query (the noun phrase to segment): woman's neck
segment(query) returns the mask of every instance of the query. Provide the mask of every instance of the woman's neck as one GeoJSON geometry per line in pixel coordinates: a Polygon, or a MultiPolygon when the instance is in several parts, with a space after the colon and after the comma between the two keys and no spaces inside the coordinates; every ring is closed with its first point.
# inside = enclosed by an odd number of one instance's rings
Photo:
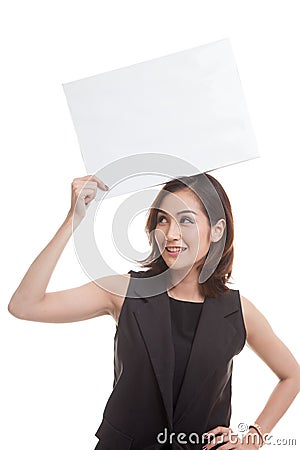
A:
{"type": "MultiPolygon", "coordinates": [[[[181,280],[180,274],[177,270],[175,274],[170,274],[172,280],[169,284],[170,288],[168,290],[168,294],[173,297],[179,299],[186,300],[203,301],[205,297],[201,294],[200,287],[198,280],[199,274],[191,271],[181,280]]],[[[184,276],[183,272],[181,276],[184,276]]]]}

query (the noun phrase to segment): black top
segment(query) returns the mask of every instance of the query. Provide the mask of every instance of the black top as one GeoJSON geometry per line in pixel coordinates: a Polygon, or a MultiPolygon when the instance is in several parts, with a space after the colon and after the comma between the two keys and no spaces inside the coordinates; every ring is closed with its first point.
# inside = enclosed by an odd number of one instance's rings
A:
{"type": "Polygon", "coordinates": [[[201,302],[195,302],[179,300],[172,297],[168,296],[170,301],[171,321],[175,355],[175,365],[173,385],[173,398],[174,410],[184,376],[190,353],[195,333],[202,309],[203,303],[201,302]]]}
{"type": "MultiPolygon", "coordinates": [[[[173,383],[173,409],[174,411],[183,380],[191,349],[195,333],[202,309],[203,303],[179,300],[169,296],[170,302],[172,332],[175,354],[175,365],[173,383]]],[[[170,450],[174,447],[168,442],[167,444],[163,445],[162,449],[166,450],[170,450]]]]}

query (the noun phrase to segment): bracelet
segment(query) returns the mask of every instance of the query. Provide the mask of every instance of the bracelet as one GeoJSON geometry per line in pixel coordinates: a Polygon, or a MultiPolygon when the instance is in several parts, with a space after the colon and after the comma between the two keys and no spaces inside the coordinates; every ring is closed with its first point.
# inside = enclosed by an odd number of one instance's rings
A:
{"type": "Polygon", "coordinates": [[[249,430],[250,428],[254,428],[256,430],[260,437],[262,442],[259,444],[259,448],[263,446],[265,444],[265,440],[264,435],[262,428],[259,424],[255,423],[254,424],[249,426],[249,430]]]}

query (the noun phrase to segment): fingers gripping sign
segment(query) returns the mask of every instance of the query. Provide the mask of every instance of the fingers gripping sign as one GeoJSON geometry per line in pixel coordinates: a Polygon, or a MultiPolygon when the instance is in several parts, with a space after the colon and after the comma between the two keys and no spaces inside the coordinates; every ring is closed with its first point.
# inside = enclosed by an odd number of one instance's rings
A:
{"type": "Polygon", "coordinates": [[[87,209],[90,203],[96,196],[97,192],[97,188],[107,191],[109,189],[107,185],[97,177],[94,175],[87,175],[87,176],[76,178],[74,178],[71,184],[71,206],[68,214],[73,220],[74,228],[76,228],[84,217],[87,209]]]}

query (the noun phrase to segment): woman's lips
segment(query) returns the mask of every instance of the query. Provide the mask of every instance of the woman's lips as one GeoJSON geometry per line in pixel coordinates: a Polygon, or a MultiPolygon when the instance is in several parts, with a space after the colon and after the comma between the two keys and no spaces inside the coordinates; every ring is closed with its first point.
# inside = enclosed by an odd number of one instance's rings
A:
{"type": "Polygon", "coordinates": [[[174,256],[178,256],[178,255],[186,250],[186,248],[182,248],[178,251],[172,251],[168,250],[167,246],[165,249],[168,253],[170,255],[176,257],[174,256]]]}

